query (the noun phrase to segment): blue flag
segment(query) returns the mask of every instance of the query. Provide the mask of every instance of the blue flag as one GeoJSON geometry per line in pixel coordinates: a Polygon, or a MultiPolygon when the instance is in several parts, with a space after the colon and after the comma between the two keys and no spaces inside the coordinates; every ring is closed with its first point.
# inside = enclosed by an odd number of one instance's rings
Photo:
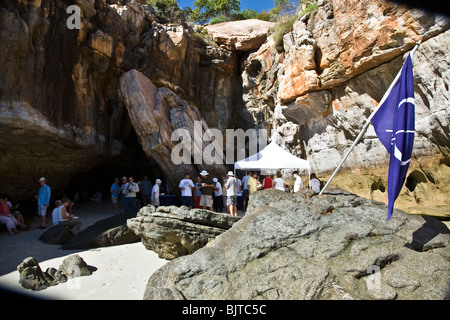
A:
{"type": "Polygon", "coordinates": [[[392,216],[395,202],[404,184],[411,159],[414,141],[415,129],[415,111],[414,88],[413,68],[410,54],[407,59],[402,69],[400,78],[396,83],[386,99],[379,107],[371,121],[375,129],[377,136],[390,154],[389,170],[388,177],[388,221],[392,216]]]}

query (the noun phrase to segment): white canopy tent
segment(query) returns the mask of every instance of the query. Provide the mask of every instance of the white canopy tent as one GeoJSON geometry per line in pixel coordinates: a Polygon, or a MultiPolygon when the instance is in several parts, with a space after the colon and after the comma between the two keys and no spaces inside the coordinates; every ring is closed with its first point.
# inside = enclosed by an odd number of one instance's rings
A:
{"type": "Polygon", "coordinates": [[[273,142],[268,145],[262,150],[256,154],[235,163],[235,169],[243,170],[258,169],[264,170],[277,169],[303,169],[308,170],[308,179],[310,175],[310,166],[309,161],[299,158],[293,155],[288,151],[283,149],[277,144],[273,142]]]}

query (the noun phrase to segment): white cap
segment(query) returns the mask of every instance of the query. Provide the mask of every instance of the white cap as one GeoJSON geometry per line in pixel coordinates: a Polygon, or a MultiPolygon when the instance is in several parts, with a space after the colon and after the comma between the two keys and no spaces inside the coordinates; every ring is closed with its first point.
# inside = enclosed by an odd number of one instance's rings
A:
{"type": "Polygon", "coordinates": [[[39,182],[42,181],[46,181],[45,177],[41,177],[39,180],[39,182]]]}
{"type": "Polygon", "coordinates": [[[156,182],[156,184],[161,183],[163,182],[159,179],[157,179],[156,182]]]}

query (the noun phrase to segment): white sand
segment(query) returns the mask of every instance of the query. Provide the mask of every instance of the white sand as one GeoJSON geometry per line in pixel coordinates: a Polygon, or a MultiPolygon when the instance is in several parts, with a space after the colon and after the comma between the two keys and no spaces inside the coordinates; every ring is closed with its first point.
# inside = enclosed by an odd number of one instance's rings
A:
{"type": "MultiPolygon", "coordinates": [[[[37,228],[39,222],[35,219],[32,223],[32,230],[28,232],[22,232],[10,237],[5,230],[0,233],[0,289],[13,291],[17,293],[43,299],[94,300],[141,300],[149,277],[158,269],[168,262],[158,258],[156,253],[148,250],[140,243],[86,250],[61,250],[60,246],[44,244],[37,239],[44,231],[37,228]],[[49,266],[58,269],[64,259],[71,254],[79,254],[88,265],[98,268],[92,275],[78,278],[71,279],[67,282],[38,292],[22,288],[18,281],[19,274],[16,268],[19,263],[29,256],[35,257],[44,272],[49,266]]],[[[102,219],[112,216],[107,211],[109,203],[99,204],[86,203],[76,214],[80,216],[83,223],[81,230],[102,219]]],[[[52,226],[50,221],[46,226],[52,226]]]]}
{"type": "MultiPolygon", "coordinates": [[[[147,282],[152,273],[164,265],[167,261],[158,258],[157,254],[151,251],[146,250],[144,246],[140,243],[119,246],[95,249],[78,253],[88,265],[98,268],[91,276],[87,276],[71,279],[65,283],[54,286],[41,291],[34,291],[25,289],[18,283],[19,277],[19,273],[14,271],[0,277],[0,285],[3,289],[12,290],[17,293],[24,294],[33,297],[44,299],[95,300],[142,300],[147,282]]],[[[50,267],[58,268],[66,256],[64,256],[38,263],[43,271],[50,267]]]]}

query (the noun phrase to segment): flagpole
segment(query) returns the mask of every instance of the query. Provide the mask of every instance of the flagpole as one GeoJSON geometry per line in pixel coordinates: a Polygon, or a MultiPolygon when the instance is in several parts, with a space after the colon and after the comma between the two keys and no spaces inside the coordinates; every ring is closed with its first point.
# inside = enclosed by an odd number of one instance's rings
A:
{"type": "MultiPolygon", "coordinates": [[[[402,67],[392,83],[375,110],[367,120],[362,129],[360,133],[350,148],[346,153],[344,157],[341,161],[336,169],[324,187],[320,192],[319,195],[323,195],[323,194],[338,172],[341,168],[353,149],[366,133],[370,124],[372,119],[375,115],[379,109],[379,108],[385,101],[388,97],[393,88],[398,81],[400,77],[402,72],[402,67]]],[[[415,52],[420,45],[422,41],[419,41],[410,53],[411,59],[415,52]]]]}

